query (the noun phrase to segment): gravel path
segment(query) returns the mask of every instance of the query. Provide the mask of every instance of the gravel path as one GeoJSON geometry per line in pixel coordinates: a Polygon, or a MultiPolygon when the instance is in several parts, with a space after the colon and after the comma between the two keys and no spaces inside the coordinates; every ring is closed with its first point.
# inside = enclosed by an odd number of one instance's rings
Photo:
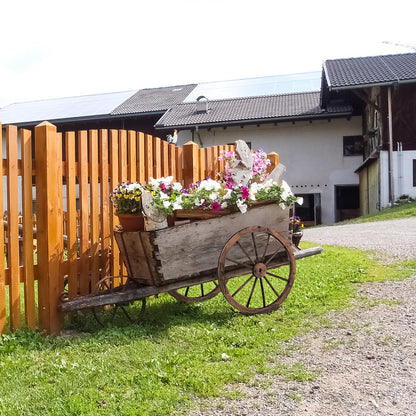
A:
{"type": "MultiPolygon", "coordinates": [[[[221,400],[210,402],[213,410],[191,412],[192,416],[242,415],[259,416],[298,416],[302,415],[325,416],[364,416],[383,415],[414,416],[416,412],[416,276],[399,282],[367,283],[361,285],[353,306],[343,311],[332,311],[328,316],[330,325],[286,343],[287,355],[277,357],[276,362],[289,364],[300,362],[309,370],[319,375],[315,381],[307,382],[285,381],[278,377],[268,376],[259,376],[249,385],[229,386],[233,390],[237,389],[244,394],[244,398],[236,400],[221,400]]],[[[371,223],[317,228],[305,230],[304,239],[315,243],[340,245],[375,251],[384,254],[384,260],[416,257],[416,218],[371,223]]]]}

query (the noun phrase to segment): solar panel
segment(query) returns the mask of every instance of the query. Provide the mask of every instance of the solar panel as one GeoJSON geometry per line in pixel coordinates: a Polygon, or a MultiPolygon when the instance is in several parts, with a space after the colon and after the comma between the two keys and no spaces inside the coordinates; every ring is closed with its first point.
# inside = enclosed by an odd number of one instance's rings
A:
{"type": "Polygon", "coordinates": [[[196,101],[199,96],[204,96],[211,100],[217,99],[236,98],[267,95],[271,95],[291,93],[314,91],[320,90],[321,82],[321,72],[308,72],[306,73],[292,74],[252,78],[235,80],[201,83],[188,95],[184,102],[196,101]]]}

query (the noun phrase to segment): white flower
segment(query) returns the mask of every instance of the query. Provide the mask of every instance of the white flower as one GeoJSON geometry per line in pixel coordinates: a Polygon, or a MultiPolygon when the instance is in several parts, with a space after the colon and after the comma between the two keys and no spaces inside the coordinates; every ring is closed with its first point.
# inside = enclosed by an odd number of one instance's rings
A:
{"type": "Polygon", "coordinates": [[[160,192],[160,198],[163,199],[169,199],[169,197],[166,193],[162,192],[160,192]]]}
{"type": "Polygon", "coordinates": [[[217,191],[221,188],[221,184],[218,182],[214,180],[210,179],[206,179],[201,182],[199,186],[200,189],[212,190],[217,191]]]}
{"type": "Polygon", "coordinates": [[[176,182],[174,184],[173,182],[172,188],[177,191],[181,191],[182,189],[182,185],[180,183],[176,182]]]}
{"type": "Polygon", "coordinates": [[[223,360],[229,360],[231,357],[225,353],[221,353],[223,354],[221,356],[223,360]]]}
{"type": "Polygon", "coordinates": [[[165,201],[164,200],[163,205],[165,208],[169,208],[171,206],[171,202],[169,201],[165,201]]]}
{"type": "Polygon", "coordinates": [[[296,202],[300,205],[304,204],[303,203],[303,198],[302,197],[298,197],[296,202]]]}
{"type": "Polygon", "coordinates": [[[212,192],[209,196],[210,200],[214,201],[218,198],[218,194],[216,192],[212,192]]]}
{"type": "Polygon", "coordinates": [[[247,205],[245,205],[244,201],[240,199],[239,198],[236,202],[238,209],[239,207],[240,212],[244,214],[247,210],[247,205]]]}
{"type": "Polygon", "coordinates": [[[293,196],[293,194],[289,186],[286,182],[287,181],[282,181],[282,185],[281,186],[283,191],[281,196],[284,201],[286,201],[288,197],[293,196]]]}
{"type": "Polygon", "coordinates": [[[138,183],[132,183],[126,186],[126,190],[129,192],[134,192],[136,188],[137,189],[142,189],[141,185],[138,183]]]}
{"type": "Polygon", "coordinates": [[[199,200],[199,198],[195,198],[195,203],[194,201],[196,207],[197,206],[201,206],[202,205],[202,201],[199,200]]]}
{"type": "Polygon", "coordinates": [[[224,209],[228,207],[228,206],[227,202],[223,202],[221,205],[221,209],[224,209]]]}
{"type": "Polygon", "coordinates": [[[230,199],[231,197],[232,190],[230,189],[225,190],[228,192],[223,196],[224,201],[225,200],[230,199]]]}
{"type": "Polygon", "coordinates": [[[173,208],[173,210],[177,210],[182,209],[182,207],[181,202],[183,202],[178,200],[176,201],[172,204],[173,208]]]}

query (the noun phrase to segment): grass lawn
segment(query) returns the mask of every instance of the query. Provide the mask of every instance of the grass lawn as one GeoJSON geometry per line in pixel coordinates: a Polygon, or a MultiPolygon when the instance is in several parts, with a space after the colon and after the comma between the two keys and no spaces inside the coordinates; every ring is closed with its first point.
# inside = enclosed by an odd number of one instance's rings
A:
{"type": "Polygon", "coordinates": [[[384,209],[375,214],[371,214],[364,216],[358,217],[358,218],[337,223],[336,225],[343,224],[347,224],[360,223],[372,221],[380,221],[396,219],[414,217],[416,216],[416,201],[410,202],[402,203],[393,207],[384,209]]]}
{"type": "MultiPolygon", "coordinates": [[[[180,304],[168,294],[149,300],[144,320],[140,324],[112,326],[104,329],[98,327],[91,315],[76,314],[66,326],[80,332],[75,338],[46,337],[25,330],[0,337],[0,412],[1,416],[30,415],[183,415],[193,406],[195,397],[225,396],[224,385],[235,382],[249,382],[256,373],[276,373],[276,368],[270,368],[271,357],[279,353],[281,343],[300,333],[304,333],[323,324],[327,310],[345,308],[355,294],[357,282],[410,277],[416,270],[416,260],[388,266],[378,264],[363,252],[335,247],[325,246],[323,254],[297,261],[297,273],[293,289],[279,310],[267,315],[245,316],[232,310],[221,294],[206,302],[194,304],[180,304]]],[[[315,378],[299,364],[287,367],[279,367],[280,375],[286,379],[306,380],[315,378]]],[[[310,247],[308,243],[302,243],[303,248],[310,247]]]]}

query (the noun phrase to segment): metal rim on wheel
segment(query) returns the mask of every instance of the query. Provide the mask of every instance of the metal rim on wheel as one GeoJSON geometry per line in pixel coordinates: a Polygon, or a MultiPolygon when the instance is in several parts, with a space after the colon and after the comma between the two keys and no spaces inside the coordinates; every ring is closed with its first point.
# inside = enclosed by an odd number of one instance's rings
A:
{"type": "Polygon", "coordinates": [[[260,226],[252,226],[241,230],[234,234],[224,246],[218,261],[218,278],[221,291],[229,303],[242,313],[251,315],[252,314],[264,313],[276,310],[289,294],[294,282],[296,267],[294,255],[289,243],[278,233],[272,229],[260,226]]]}
{"type": "MultiPolygon", "coordinates": [[[[136,300],[133,302],[111,304],[100,307],[93,307],[92,311],[95,318],[100,325],[104,327],[109,323],[113,323],[118,313],[121,312],[126,319],[131,323],[137,323],[144,313],[146,305],[146,298],[136,300]],[[131,305],[138,302],[142,304],[136,307],[133,314],[131,305]]],[[[122,292],[129,289],[130,286],[135,283],[126,276],[106,276],[97,283],[95,289],[95,293],[98,297],[100,295],[98,294],[122,292]]]]}
{"type": "Polygon", "coordinates": [[[214,280],[209,282],[188,286],[184,288],[176,290],[172,290],[167,292],[176,299],[181,302],[199,302],[207,300],[212,298],[216,296],[220,291],[220,287],[217,281],[214,280]]]}

